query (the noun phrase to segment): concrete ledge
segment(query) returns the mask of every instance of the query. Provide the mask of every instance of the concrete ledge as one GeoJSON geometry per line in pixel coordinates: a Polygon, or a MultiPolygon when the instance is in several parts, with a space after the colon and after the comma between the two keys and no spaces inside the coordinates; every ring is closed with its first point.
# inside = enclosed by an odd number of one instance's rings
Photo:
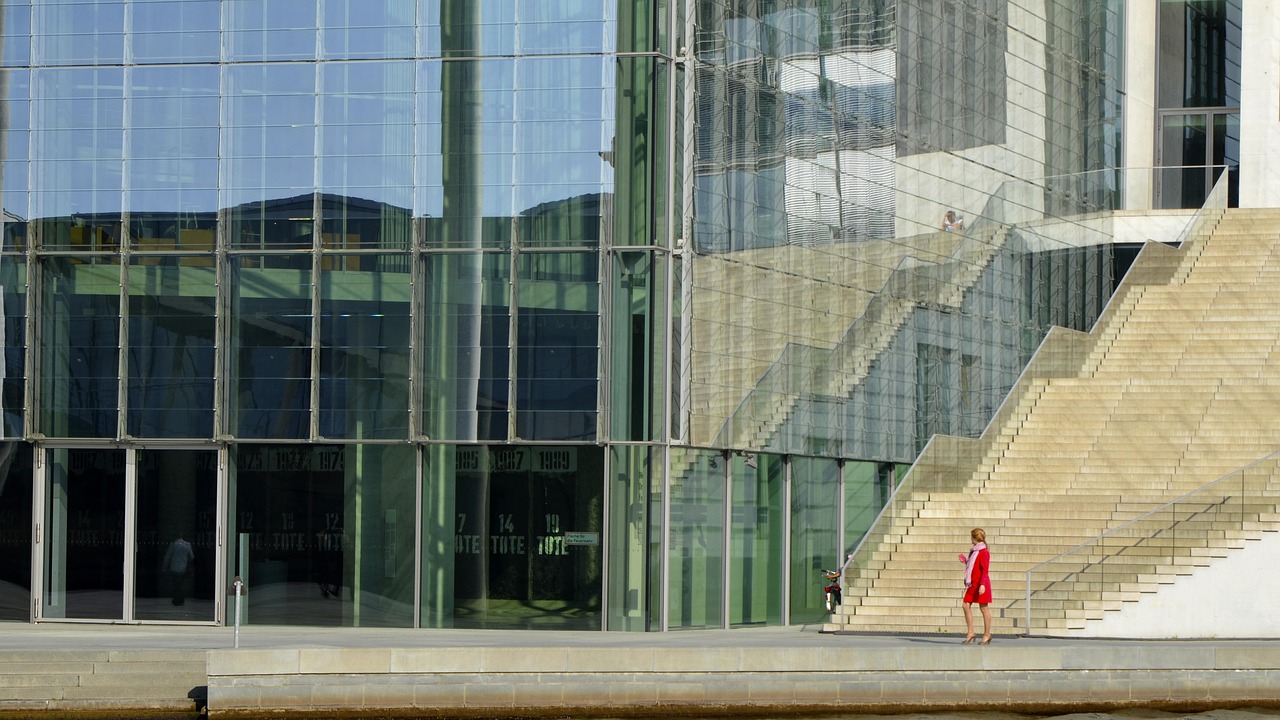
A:
{"type": "Polygon", "coordinates": [[[1009,643],[986,648],[956,647],[950,642],[929,647],[769,648],[576,648],[525,646],[506,648],[452,647],[347,651],[341,649],[293,651],[213,650],[209,652],[208,708],[211,716],[251,716],[268,711],[299,715],[370,712],[466,715],[500,717],[578,714],[636,715],[738,712],[793,714],[804,711],[895,712],[949,708],[1023,710],[1137,707],[1204,708],[1234,704],[1280,705],[1280,648],[1112,644],[1046,647],[1009,643]],[[318,656],[299,662],[306,653],[318,656]]]}

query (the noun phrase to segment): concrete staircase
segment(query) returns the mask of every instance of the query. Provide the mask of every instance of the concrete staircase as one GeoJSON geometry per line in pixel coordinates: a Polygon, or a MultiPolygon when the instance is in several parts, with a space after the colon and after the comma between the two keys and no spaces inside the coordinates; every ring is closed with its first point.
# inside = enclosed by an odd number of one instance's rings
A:
{"type": "Polygon", "coordinates": [[[60,717],[90,713],[125,713],[132,717],[194,717],[204,706],[207,679],[205,650],[105,650],[101,649],[55,650],[36,652],[25,650],[0,650],[0,714],[39,710],[60,717]]]}
{"type": "Polygon", "coordinates": [[[1022,632],[1027,624],[1024,598],[1029,569],[1121,525],[1108,539],[1088,544],[1033,575],[1032,633],[1069,634],[1112,611],[1138,612],[1143,597],[1279,527],[1276,504],[1280,489],[1274,457],[1153,515],[1146,514],[1264,457],[1280,444],[1280,210],[1229,210],[1206,232],[1192,236],[1179,252],[1144,252],[1095,330],[1083,338],[1074,371],[1026,375],[987,434],[968,451],[974,461],[963,471],[929,477],[921,462],[879,521],[846,575],[845,604],[826,627],[828,631],[963,632],[961,602],[963,568],[955,556],[967,549],[969,528],[985,527],[991,548],[996,632],[1022,632]]]}

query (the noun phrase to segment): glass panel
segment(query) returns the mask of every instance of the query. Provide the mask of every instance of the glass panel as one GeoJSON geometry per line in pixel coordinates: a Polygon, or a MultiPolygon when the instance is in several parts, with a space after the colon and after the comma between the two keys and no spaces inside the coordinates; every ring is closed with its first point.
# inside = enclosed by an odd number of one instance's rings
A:
{"type": "Polygon", "coordinates": [[[120,240],[121,188],[123,184],[123,71],[119,68],[76,68],[35,71],[32,76],[31,212],[39,224],[40,241],[46,249],[118,251],[120,240]]]}
{"type": "MultiPolygon", "coordinates": [[[[1228,178],[1228,207],[1239,207],[1240,122],[1239,113],[1219,113],[1214,116],[1212,165],[1225,167],[1230,174],[1228,178]]],[[[1216,181],[1223,170],[1217,166],[1213,171],[1211,183],[1216,181]]]]}
{"type": "Polygon", "coordinates": [[[456,454],[454,585],[454,626],[525,629],[601,630],[603,486],[603,448],[583,446],[481,447],[460,447],[456,454]]]}
{"type": "Polygon", "coordinates": [[[784,550],[783,521],[783,484],[784,462],[780,455],[733,455],[732,462],[732,522],[730,530],[730,591],[729,622],[732,627],[758,625],[778,625],[782,623],[783,561],[784,550]]]}
{"type": "Polygon", "coordinates": [[[459,57],[481,55],[515,55],[515,4],[511,2],[479,3],[468,0],[418,0],[419,23],[422,35],[421,44],[427,56],[459,57]]]}
{"type": "Polygon", "coordinates": [[[319,187],[324,196],[325,247],[408,247],[411,234],[409,219],[413,200],[414,114],[414,65],[408,61],[321,64],[319,187]]]}
{"type": "Polygon", "coordinates": [[[220,0],[136,0],[130,3],[130,50],[133,63],[145,63],[217,62],[220,54],[220,0]]]}
{"type": "MultiPolygon", "coordinates": [[[[845,519],[844,536],[845,552],[849,551],[859,543],[875,519],[888,497],[884,490],[876,463],[868,462],[849,462],[844,465],[845,489],[845,519]]],[[[843,563],[843,552],[840,557],[843,563]]]]}
{"type": "Polygon", "coordinates": [[[137,459],[137,478],[134,619],[212,622],[216,620],[215,605],[217,536],[217,452],[212,450],[140,450],[137,459]]]}
{"type": "Polygon", "coordinates": [[[214,392],[216,331],[215,308],[216,275],[213,267],[192,267],[185,265],[198,260],[212,266],[213,256],[168,256],[142,257],[134,255],[128,272],[129,322],[127,432],[133,437],[210,438],[214,435],[214,392]]]}
{"type": "MultiPolygon", "coordinates": [[[[523,246],[579,246],[600,244],[601,223],[608,221],[603,194],[612,190],[612,168],[606,161],[610,141],[606,130],[613,115],[613,61],[599,57],[517,59],[514,92],[509,97],[514,106],[514,161],[511,178],[514,193],[510,212],[519,215],[518,232],[523,246]]],[[[486,208],[486,215],[502,216],[503,207],[486,208]]]]}
{"type": "Polygon", "coordinates": [[[413,225],[408,209],[390,204],[367,201],[360,198],[341,195],[324,194],[320,197],[321,209],[321,242],[325,249],[348,249],[371,248],[408,250],[411,244],[413,225]]]}
{"type": "Polygon", "coordinates": [[[1209,161],[1209,141],[1206,115],[1201,113],[1186,115],[1163,115],[1160,142],[1160,163],[1166,167],[1160,171],[1160,195],[1162,208],[1199,208],[1207,195],[1207,165],[1209,161]]]}
{"type": "Polygon", "coordinates": [[[323,57],[344,59],[367,58],[412,58],[415,51],[415,10],[412,4],[403,0],[326,0],[323,4],[323,22],[321,39],[323,57]]]}
{"type": "Polygon", "coordinates": [[[213,250],[217,206],[219,75],[216,66],[139,67],[130,69],[127,137],[128,155],[125,160],[126,203],[130,213],[130,240],[135,251],[166,250],[213,250]]]}
{"type": "MultiPolygon", "coordinates": [[[[673,10],[668,0],[634,0],[627,3],[621,3],[617,22],[618,50],[622,52],[643,52],[657,50],[666,46],[664,21],[673,10]]],[[[678,23],[683,25],[683,20],[678,23]]]]}
{"type": "Polygon", "coordinates": [[[668,550],[669,582],[669,628],[723,628],[723,579],[725,540],[725,459],[720,452],[673,447],[671,451],[672,478],[670,485],[670,546],[668,550]]]}
{"type": "Polygon", "coordinates": [[[43,538],[44,583],[41,614],[43,618],[123,619],[123,586],[125,542],[125,451],[110,449],[71,449],[55,448],[48,451],[43,538]]]}
{"type": "Polygon", "coordinates": [[[421,427],[425,436],[435,439],[507,439],[510,379],[509,336],[509,256],[498,254],[426,255],[422,279],[426,294],[424,346],[425,367],[421,427]]]}
{"type": "Polygon", "coordinates": [[[1180,108],[1238,106],[1240,102],[1242,7],[1240,0],[1162,0],[1159,5],[1159,69],[1158,100],[1160,108],[1180,108]]]}
{"type": "Polygon", "coordinates": [[[31,64],[31,45],[32,41],[31,24],[31,0],[7,0],[0,9],[0,29],[3,65],[8,67],[19,66],[27,66],[31,64]]]}
{"type": "Polygon", "coordinates": [[[827,616],[825,605],[823,569],[837,569],[843,564],[845,552],[839,546],[837,521],[840,466],[834,461],[814,458],[796,457],[791,463],[790,624],[821,623],[827,616]]]}
{"type": "Polygon", "coordinates": [[[620,253],[614,256],[612,316],[609,326],[612,330],[609,386],[610,434],[613,440],[640,440],[653,439],[662,418],[653,409],[662,405],[661,384],[655,381],[655,374],[661,375],[663,368],[652,347],[662,336],[660,310],[654,305],[663,295],[653,287],[660,282],[653,270],[649,253],[620,253]]]}
{"type": "Polygon", "coordinates": [[[117,421],[119,369],[119,340],[120,270],[118,258],[96,257],[51,257],[45,261],[40,324],[40,374],[38,431],[49,437],[90,437],[113,438],[118,434],[117,421]]]}
{"type": "Polygon", "coordinates": [[[313,0],[223,0],[223,23],[226,60],[239,61],[304,60],[315,58],[318,34],[317,9],[318,3],[313,0]]]}
{"type": "Polygon", "coordinates": [[[96,0],[90,3],[79,0],[53,0],[35,3],[33,43],[37,65],[122,65],[124,60],[124,26],[125,0],[96,0]]]}
{"type": "Polygon", "coordinates": [[[310,435],[311,379],[312,277],[310,255],[298,257],[298,265],[306,263],[307,269],[290,269],[265,266],[281,257],[243,256],[234,258],[232,268],[232,314],[230,426],[236,436],[260,438],[304,438],[310,435]]]}
{"type": "MultiPolygon", "coordinates": [[[[466,0],[417,0],[423,47],[428,56],[456,57],[462,55],[520,55],[574,53],[611,53],[616,45],[615,3],[595,0],[562,0],[552,3],[529,0],[514,2],[476,3],[466,0]]],[[[650,24],[654,21],[653,3],[643,3],[650,24]]]]}
{"type": "Polygon", "coordinates": [[[520,255],[517,355],[517,435],[525,439],[544,440],[593,440],[595,436],[599,356],[598,277],[598,256],[594,253],[538,253],[520,255]]]}
{"type": "Polygon", "coordinates": [[[503,59],[419,63],[417,103],[417,151],[415,216],[425,217],[425,243],[431,248],[499,248],[511,246],[512,218],[518,213],[513,200],[515,112],[515,60],[503,59]]]}
{"type": "Polygon", "coordinates": [[[33,476],[32,448],[29,444],[21,442],[0,443],[0,620],[28,622],[31,618],[31,579],[33,476]]]}
{"type": "Polygon", "coordinates": [[[666,127],[668,122],[665,66],[657,66],[653,58],[619,58],[616,71],[617,95],[616,123],[613,137],[608,140],[608,168],[616,168],[616,196],[628,199],[614,206],[616,215],[613,234],[617,245],[662,245],[666,235],[666,220],[663,215],[667,190],[663,183],[666,178],[666,127]]]}
{"type": "Polygon", "coordinates": [[[658,626],[650,624],[656,606],[660,607],[660,598],[653,595],[661,586],[659,574],[661,567],[660,554],[652,554],[656,544],[661,542],[660,527],[652,527],[662,515],[658,512],[651,518],[651,495],[661,496],[661,482],[656,482],[653,460],[655,448],[644,446],[614,446],[610,448],[611,458],[609,565],[609,611],[606,630],[635,631],[657,630],[658,626]]]}
{"type": "MultiPolygon", "coordinates": [[[[614,16],[618,3],[595,0],[563,0],[553,3],[537,0],[517,0],[515,10],[518,51],[521,55],[574,53],[612,53],[616,45],[617,25],[614,16]]],[[[653,14],[652,2],[644,2],[643,10],[653,14]]]]}
{"type": "Polygon", "coordinates": [[[0,100],[4,105],[6,126],[0,134],[0,186],[3,202],[3,214],[0,218],[5,229],[0,239],[0,250],[23,251],[28,247],[29,192],[30,155],[31,73],[26,70],[2,70],[0,74],[0,87],[4,88],[0,100]]]}
{"type": "Polygon", "coordinates": [[[26,366],[26,328],[27,268],[23,256],[0,255],[0,342],[3,346],[3,353],[0,357],[0,431],[0,437],[22,438],[24,433],[26,366]]]}
{"type": "MultiPolygon", "coordinates": [[[[223,71],[224,94],[222,122],[221,206],[229,209],[231,247],[310,248],[313,232],[316,128],[316,66],[309,64],[225,65],[223,71]]],[[[243,5],[250,0],[231,0],[227,5],[243,5]]],[[[290,0],[279,3],[283,7],[295,4],[290,0]]]]}
{"type": "Polygon", "coordinates": [[[410,258],[406,255],[325,255],[321,261],[320,435],[335,438],[390,438],[408,439],[410,343],[410,258]]]}
{"type": "MultiPolygon", "coordinates": [[[[455,614],[454,595],[454,570],[456,553],[466,544],[457,540],[457,524],[455,491],[460,449],[451,445],[425,445],[423,449],[423,463],[421,537],[421,607],[419,625],[425,628],[452,627],[455,614]]],[[[469,448],[460,450],[464,454],[470,452],[466,459],[478,462],[479,454],[469,448]]],[[[461,469],[474,472],[476,468],[461,469]]]]}
{"type": "Polygon", "coordinates": [[[415,451],[411,446],[327,445],[271,446],[243,445],[233,449],[235,456],[233,537],[240,538],[229,562],[229,575],[239,575],[250,590],[240,621],[261,624],[363,627],[409,627],[412,623],[413,575],[413,514],[411,510],[415,493],[415,451]]]}

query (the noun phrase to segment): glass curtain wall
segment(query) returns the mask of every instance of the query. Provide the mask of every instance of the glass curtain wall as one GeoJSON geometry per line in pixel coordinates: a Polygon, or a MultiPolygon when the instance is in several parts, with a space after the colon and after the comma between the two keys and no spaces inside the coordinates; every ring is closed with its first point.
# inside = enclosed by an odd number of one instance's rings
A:
{"type": "MultiPolygon", "coordinates": [[[[1115,164],[1117,142],[1121,3],[1050,3],[1034,19],[1011,11],[1002,0],[976,2],[750,3],[698,0],[690,70],[697,76],[692,157],[693,198],[690,317],[679,338],[689,347],[680,367],[692,445],[909,463],[934,432],[979,433],[1047,328],[1038,324],[1041,296],[1033,295],[1025,259],[1041,250],[1060,251],[1090,239],[1070,218],[1112,208],[1111,174],[1082,174],[1115,164]],[[1062,236],[1044,232],[1025,245],[1006,230],[1011,224],[1051,218],[1063,222],[1062,236]],[[1076,177],[1072,191],[1046,180],[1024,195],[1001,195],[1010,178],[1076,177]],[[1036,103],[1008,101],[1026,88],[1032,76],[1036,103]],[[1026,51],[1011,39],[1036,37],[1026,51]]],[[[1049,301],[1065,303],[1111,276],[1094,273],[1063,277],[1049,301]]],[[[1081,315],[1071,325],[1086,330],[1093,318],[1081,315]]]]}

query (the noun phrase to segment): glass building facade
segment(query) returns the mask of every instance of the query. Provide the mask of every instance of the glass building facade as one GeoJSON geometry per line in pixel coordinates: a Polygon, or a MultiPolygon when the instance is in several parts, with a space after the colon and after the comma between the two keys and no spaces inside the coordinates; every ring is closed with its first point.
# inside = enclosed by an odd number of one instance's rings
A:
{"type": "Polygon", "coordinates": [[[931,436],[980,434],[1050,325],[1088,329],[1126,268],[1101,219],[1117,202],[1120,4],[957,0],[4,0],[0,100],[1,237],[0,618],[16,621],[231,623],[230,579],[250,587],[239,620],[253,624],[657,630],[815,622],[823,617],[820,568],[837,566],[931,436]]]}

